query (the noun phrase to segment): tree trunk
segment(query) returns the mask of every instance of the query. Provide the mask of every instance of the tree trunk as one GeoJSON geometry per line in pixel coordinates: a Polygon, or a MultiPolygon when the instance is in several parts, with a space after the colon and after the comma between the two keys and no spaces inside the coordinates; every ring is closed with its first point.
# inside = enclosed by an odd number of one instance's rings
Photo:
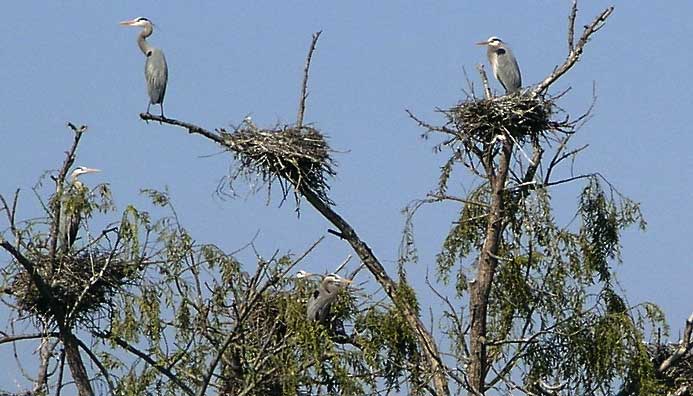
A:
{"type": "Polygon", "coordinates": [[[66,359],[73,378],[77,387],[79,396],[92,396],[94,395],[89,378],[82,360],[79,350],[79,345],[76,338],[69,329],[61,329],[61,339],[64,347],[66,359]]]}
{"type": "Polygon", "coordinates": [[[502,233],[505,226],[503,219],[503,213],[505,206],[504,192],[513,146],[511,142],[506,141],[503,146],[498,167],[494,175],[492,160],[486,161],[489,165],[487,171],[491,188],[491,201],[487,219],[486,237],[478,261],[478,269],[476,281],[471,284],[470,291],[470,314],[471,318],[470,339],[470,362],[467,374],[471,389],[469,395],[483,395],[485,391],[485,380],[488,369],[488,360],[486,348],[487,324],[487,313],[488,301],[498,261],[497,257],[502,233]]]}

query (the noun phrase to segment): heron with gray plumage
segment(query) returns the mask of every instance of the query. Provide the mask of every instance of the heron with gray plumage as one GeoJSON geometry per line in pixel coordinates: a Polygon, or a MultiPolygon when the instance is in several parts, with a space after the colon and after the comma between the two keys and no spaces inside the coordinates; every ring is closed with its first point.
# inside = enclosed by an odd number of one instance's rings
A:
{"type": "MultiPolygon", "coordinates": [[[[340,290],[352,283],[352,280],[344,278],[336,274],[329,274],[324,276],[319,285],[312,293],[307,303],[307,307],[306,311],[308,320],[322,322],[326,322],[329,317],[331,304],[335,301],[340,290]]],[[[304,277],[319,276],[301,271],[297,277],[302,278],[304,277]]]]}
{"type": "Polygon", "coordinates": [[[147,110],[148,115],[151,104],[159,104],[161,108],[161,116],[164,117],[163,103],[167,85],[168,75],[168,69],[165,57],[163,51],[150,45],[146,40],[153,32],[153,23],[148,19],[143,17],[139,17],[131,20],[120,22],[120,26],[141,27],[142,30],[138,37],[138,46],[146,57],[145,66],[145,76],[148,94],[150,99],[147,110]]]}
{"type": "Polygon", "coordinates": [[[480,45],[486,45],[488,59],[492,69],[494,77],[499,81],[504,88],[507,94],[512,94],[519,91],[522,84],[520,70],[515,57],[509,46],[498,37],[492,36],[488,40],[481,42],[475,44],[480,45]]]}
{"type": "Polygon", "coordinates": [[[101,171],[99,169],[77,166],[70,175],[70,186],[66,193],[63,197],[60,232],[61,238],[61,245],[64,250],[69,250],[76,240],[82,218],[83,212],[87,203],[87,195],[88,189],[78,178],[82,175],[101,171]]]}

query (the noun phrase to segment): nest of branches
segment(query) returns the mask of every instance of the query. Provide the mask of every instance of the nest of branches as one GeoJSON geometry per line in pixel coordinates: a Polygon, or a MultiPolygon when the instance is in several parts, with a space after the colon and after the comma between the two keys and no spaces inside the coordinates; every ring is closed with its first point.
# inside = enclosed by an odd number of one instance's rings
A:
{"type": "MultiPolygon", "coordinates": [[[[684,355],[673,365],[661,373],[662,379],[666,381],[669,386],[673,386],[680,387],[686,384],[693,392],[693,352],[689,352],[684,355]]],[[[648,352],[655,366],[658,367],[668,358],[674,354],[679,347],[677,344],[648,344],[648,352]]]]}
{"type": "MultiPolygon", "coordinates": [[[[134,276],[138,273],[137,268],[131,261],[123,260],[110,252],[96,253],[92,252],[72,256],[67,254],[62,257],[57,268],[52,275],[41,274],[56,301],[65,311],[67,321],[91,323],[94,315],[109,305],[113,296],[125,285],[131,282],[134,276]]],[[[23,270],[16,275],[11,286],[12,293],[15,297],[18,305],[21,309],[48,320],[55,320],[54,315],[55,309],[51,307],[51,303],[38,289],[27,271],[23,270]]],[[[46,257],[37,257],[34,261],[41,268],[48,268],[50,258],[46,257]]]]}
{"type": "Polygon", "coordinates": [[[293,186],[296,195],[307,189],[313,192],[326,202],[332,203],[327,194],[329,187],[327,177],[336,175],[331,155],[332,151],[320,131],[310,126],[295,127],[285,126],[274,129],[259,129],[251,121],[246,121],[232,133],[221,130],[225,145],[233,152],[238,164],[236,170],[230,177],[231,182],[240,176],[257,176],[269,189],[275,180],[280,184],[284,200],[293,186]]]}
{"type": "Polygon", "coordinates": [[[554,112],[554,103],[552,99],[537,95],[506,95],[489,99],[481,99],[471,98],[444,112],[457,131],[462,134],[461,140],[482,143],[491,143],[499,136],[509,135],[519,143],[532,140],[552,130],[556,130],[557,124],[550,120],[554,112]]]}

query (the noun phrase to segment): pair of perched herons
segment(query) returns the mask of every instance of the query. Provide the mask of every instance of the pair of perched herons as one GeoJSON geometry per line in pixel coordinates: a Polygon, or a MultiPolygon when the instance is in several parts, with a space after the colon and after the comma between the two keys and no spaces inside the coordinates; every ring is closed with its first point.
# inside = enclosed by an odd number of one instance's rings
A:
{"type": "MultiPolygon", "coordinates": [[[[163,104],[168,77],[168,68],[164,54],[160,49],[152,47],[146,40],[153,32],[153,23],[148,19],[141,16],[132,20],[120,22],[121,26],[141,27],[142,31],[138,37],[138,46],[146,57],[145,66],[145,76],[148,94],[150,99],[147,109],[148,114],[151,105],[159,104],[161,108],[161,116],[164,116],[163,104]]],[[[487,54],[494,76],[509,94],[518,92],[521,86],[521,76],[518,64],[511,50],[500,38],[493,36],[487,40],[476,44],[487,46],[487,54]]]]}

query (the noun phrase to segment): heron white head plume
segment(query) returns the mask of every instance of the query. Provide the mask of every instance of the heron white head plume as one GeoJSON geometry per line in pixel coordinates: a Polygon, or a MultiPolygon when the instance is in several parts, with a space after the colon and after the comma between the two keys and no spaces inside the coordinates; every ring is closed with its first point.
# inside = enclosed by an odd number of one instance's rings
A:
{"type": "Polygon", "coordinates": [[[89,168],[84,166],[77,166],[72,172],[70,177],[73,182],[77,180],[78,177],[84,174],[99,172],[100,172],[100,169],[93,168],[89,168]]]}
{"type": "Polygon", "coordinates": [[[485,41],[479,42],[475,44],[478,45],[487,45],[492,47],[496,47],[504,43],[500,38],[495,36],[491,36],[485,41]]]}
{"type": "Polygon", "coordinates": [[[130,20],[123,21],[119,23],[122,26],[143,27],[148,26],[153,26],[153,23],[147,18],[143,17],[139,17],[134,19],[130,20]]]}

